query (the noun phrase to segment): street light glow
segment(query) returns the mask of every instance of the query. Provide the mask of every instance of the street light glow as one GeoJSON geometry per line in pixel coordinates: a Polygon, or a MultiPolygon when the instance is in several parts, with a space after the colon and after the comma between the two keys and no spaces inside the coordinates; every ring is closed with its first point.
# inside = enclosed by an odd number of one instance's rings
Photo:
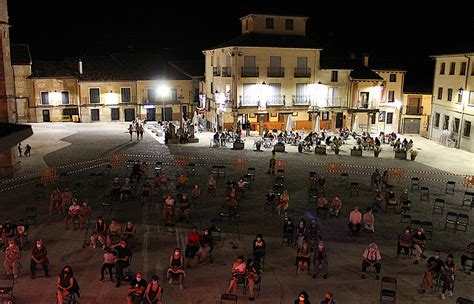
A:
{"type": "Polygon", "coordinates": [[[170,88],[169,87],[165,85],[162,85],[157,88],[157,92],[161,97],[165,97],[169,96],[170,92],[170,88]]]}

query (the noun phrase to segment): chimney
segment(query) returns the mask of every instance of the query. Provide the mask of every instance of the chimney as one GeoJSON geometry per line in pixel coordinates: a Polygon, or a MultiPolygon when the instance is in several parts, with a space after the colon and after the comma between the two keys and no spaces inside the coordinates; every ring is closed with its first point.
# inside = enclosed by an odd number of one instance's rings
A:
{"type": "Polygon", "coordinates": [[[83,75],[81,74],[83,74],[83,70],[82,61],[83,60],[79,59],[78,64],[78,68],[79,74],[83,75]]]}
{"type": "Polygon", "coordinates": [[[367,67],[368,67],[369,61],[369,55],[368,53],[364,53],[363,56],[363,65],[367,67]]]}

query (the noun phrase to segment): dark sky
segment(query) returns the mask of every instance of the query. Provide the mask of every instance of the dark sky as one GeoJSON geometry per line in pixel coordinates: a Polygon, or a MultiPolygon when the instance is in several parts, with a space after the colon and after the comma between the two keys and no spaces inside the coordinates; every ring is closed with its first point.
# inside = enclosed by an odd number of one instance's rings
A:
{"type": "Polygon", "coordinates": [[[80,1],[41,1],[9,0],[9,8],[12,43],[26,43],[30,45],[33,59],[60,59],[67,56],[100,55],[127,50],[132,44],[135,48],[153,48],[174,56],[201,57],[200,50],[232,38],[240,33],[240,17],[252,12],[270,12],[308,16],[307,32],[310,37],[320,42],[325,49],[346,52],[350,49],[370,52],[371,56],[403,59],[410,66],[430,65],[428,55],[464,44],[474,44],[474,0],[449,0],[449,7],[440,6],[438,2],[421,0],[401,1],[286,1],[282,2],[261,0],[237,1],[147,1],[143,0],[127,1],[90,0],[80,1]]]}

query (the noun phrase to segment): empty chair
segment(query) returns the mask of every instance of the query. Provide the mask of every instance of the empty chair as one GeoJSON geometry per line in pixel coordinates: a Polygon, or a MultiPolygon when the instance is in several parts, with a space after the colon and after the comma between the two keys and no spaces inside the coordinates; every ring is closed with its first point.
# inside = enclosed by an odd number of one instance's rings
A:
{"type": "Polygon", "coordinates": [[[411,220],[410,221],[410,227],[414,233],[416,232],[418,228],[422,225],[422,222],[419,220],[413,219],[411,220]]]}
{"type": "Polygon", "coordinates": [[[469,216],[466,214],[458,214],[457,220],[456,223],[456,231],[461,231],[466,233],[467,231],[468,224],[469,220],[469,216]]]}
{"type": "Polygon", "coordinates": [[[15,279],[13,274],[0,274],[0,295],[1,303],[15,303],[16,300],[13,294],[14,284],[15,279]],[[11,302],[4,301],[7,300],[11,302]]]}
{"type": "Polygon", "coordinates": [[[252,180],[255,180],[256,170],[254,167],[249,167],[247,170],[247,175],[251,176],[252,180]]]}
{"type": "Polygon", "coordinates": [[[443,215],[444,211],[445,200],[444,199],[436,198],[434,202],[432,214],[438,214],[443,215]]]}
{"type": "Polygon", "coordinates": [[[314,171],[310,171],[309,174],[310,179],[311,177],[316,178],[317,177],[317,173],[314,171]]]}
{"type": "Polygon", "coordinates": [[[84,188],[82,183],[77,183],[74,185],[73,196],[77,198],[82,198],[83,196],[83,190],[84,188]]]}
{"type": "Polygon", "coordinates": [[[457,213],[453,212],[447,212],[445,223],[444,229],[453,229],[454,232],[456,230],[457,218],[458,217],[457,213]]]}
{"type": "Polygon", "coordinates": [[[176,232],[176,228],[175,223],[173,223],[167,222],[169,223],[165,223],[163,231],[163,234],[167,233],[171,234],[175,234],[176,232]]]}
{"type": "Polygon", "coordinates": [[[224,165],[219,165],[218,168],[218,175],[222,175],[225,179],[226,175],[226,166],[224,165]]]}
{"type": "Polygon", "coordinates": [[[220,240],[221,238],[222,225],[222,221],[221,218],[212,218],[210,221],[210,233],[212,237],[217,239],[220,240]]]}
{"type": "Polygon", "coordinates": [[[397,285],[397,279],[392,277],[382,277],[381,281],[380,296],[380,303],[396,303],[397,285]]]}
{"type": "Polygon", "coordinates": [[[44,199],[45,197],[45,188],[44,184],[39,183],[35,185],[35,199],[42,198],[44,199]]]}
{"type": "Polygon", "coordinates": [[[471,208],[474,208],[474,192],[467,192],[467,190],[464,194],[463,201],[463,206],[467,206],[471,208]]]}
{"type": "Polygon", "coordinates": [[[220,302],[221,304],[225,303],[232,302],[236,304],[238,303],[237,300],[237,295],[233,294],[223,294],[222,293],[220,302]]]}
{"type": "Polygon", "coordinates": [[[473,301],[463,297],[459,297],[456,299],[456,303],[454,304],[474,304],[474,302],[473,301]]]}
{"type": "Polygon", "coordinates": [[[411,219],[410,207],[408,206],[402,206],[401,209],[401,215],[400,222],[403,223],[409,223],[411,219]]]}
{"type": "Polygon", "coordinates": [[[162,162],[157,162],[154,164],[154,168],[155,174],[161,174],[162,168],[162,162]]]}
{"type": "Polygon", "coordinates": [[[429,189],[428,187],[421,187],[420,190],[420,202],[427,201],[428,203],[430,199],[429,196],[430,196],[429,189]]]}
{"type": "Polygon", "coordinates": [[[448,181],[446,184],[445,193],[448,194],[454,195],[456,182],[454,181],[448,181]]]}
{"type": "Polygon", "coordinates": [[[417,177],[412,177],[411,180],[411,190],[415,189],[418,190],[420,189],[420,179],[417,177]]]}
{"type": "Polygon", "coordinates": [[[215,176],[218,177],[219,166],[217,165],[213,165],[211,169],[211,170],[210,174],[215,176]]]}
{"type": "Polygon", "coordinates": [[[359,183],[355,182],[351,182],[350,185],[350,196],[351,198],[354,194],[355,195],[359,196],[359,183]]]}
{"type": "Polygon", "coordinates": [[[349,177],[348,173],[344,172],[342,172],[340,176],[340,185],[344,185],[343,184],[347,186],[349,185],[349,177]]]}
{"type": "Polygon", "coordinates": [[[308,195],[308,204],[314,203],[318,203],[317,202],[319,196],[319,193],[317,189],[310,189],[308,195]]]}
{"type": "Polygon", "coordinates": [[[25,219],[26,223],[30,224],[34,223],[36,226],[37,222],[37,208],[35,207],[27,207],[25,211],[25,219]]]}
{"type": "Polygon", "coordinates": [[[195,175],[196,169],[196,164],[194,163],[189,163],[187,167],[187,171],[188,175],[195,175]]]}
{"type": "Polygon", "coordinates": [[[425,233],[426,238],[427,240],[431,240],[433,235],[433,223],[429,221],[423,221],[421,224],[422,227],[425,233]]]}

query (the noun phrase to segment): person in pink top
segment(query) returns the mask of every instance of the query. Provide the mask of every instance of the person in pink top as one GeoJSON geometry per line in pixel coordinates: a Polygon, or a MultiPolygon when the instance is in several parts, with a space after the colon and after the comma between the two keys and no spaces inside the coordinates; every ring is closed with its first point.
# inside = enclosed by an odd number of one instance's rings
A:
{"type": "Polygon", "coordinates": [[[357,206],[355,206],[353,211],[350,212],[349,221],[349,222],[348,226],[354,236],[358,234],[361,228],[362,215],[357,206]]]}
{"type": "Polygon", "coordinates": [[[366,274],[366,269],[370,266],[375,269],[376,275],[376,279],[378,280],[381,278],[379,277],[381,270],[381,263],[380,265],[381,256],[380,252],[378,250],[378,246],[374,243],[370,243],[368,247],[369,248],[366,248],[363,254],[362,271],[362,273],[361,278],[364,279],[366,274]]]}
{"type": "Polygon", "coordinates": [[[73,224],[74,230],[76,229],[74,223],[77,219],[78,223],[80,219],[79,217],[79,213],[81,209],[81,208],[77,203],[77,199],[73,198],[75,199],[72,199],[72,204],[68,209],[68,213],[65,219],[66,229],[67,231],[69,228],[69,224],[72,220],[73,224]]]}

